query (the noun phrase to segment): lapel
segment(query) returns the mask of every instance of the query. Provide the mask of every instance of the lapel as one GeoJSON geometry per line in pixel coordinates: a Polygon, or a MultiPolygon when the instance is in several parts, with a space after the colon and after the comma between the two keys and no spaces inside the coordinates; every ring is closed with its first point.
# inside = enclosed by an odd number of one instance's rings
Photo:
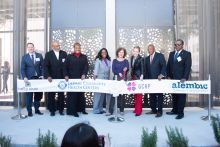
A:
{"type": "MultiPolygon", "coordinates": [[[[55,57],[55,61],[59,61],[56,56],[54,51],[52,49],[52,54],[54,59],[55,57]]],[[[60,51],[59,53],[59,60],[60,58],[60,51]]]]}
{"type": "Polygon", "coordinates": [[[139,60],[140,57],[141,59],[140,55],[138,55],[134,63],[133,64],[134,58],[134,56],[132,56],[132,61],[131,66],[132,64],[134,68],[135,66],[136,65],[138,60],[139,60]]]}
{"type": "Polygon", "coordinates": [[[178,56],[179,57],[180,55],[181,59],[184,55],[185,50],[183,49],[178,56]]]}
{"type": "Polygon", "coordinates": [[[110,63],[109,64],[109,60],[107,60],[108,67],[106,64],[104,60],[100,60],[100,61],[102,65],[103,66],[101,67],[108,68],[110,63]]]}

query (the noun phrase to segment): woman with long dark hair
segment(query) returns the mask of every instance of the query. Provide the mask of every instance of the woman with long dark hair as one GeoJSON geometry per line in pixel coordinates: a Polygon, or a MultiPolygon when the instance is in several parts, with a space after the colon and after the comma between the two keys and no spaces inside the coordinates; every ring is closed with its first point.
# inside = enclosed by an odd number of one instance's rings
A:
{"type": "MultiPolygon", "coordinates": [[[[106,48],[102,48],[98,53],[98,54],[95,59],[94,75],[94,79],[102,79],[109,80],[110,75],[111,61],[110,57],[106,48]]],[[[106,96],[106,106],[107,116],[109,113],[109,107],[110,99],[111,95],[110,94],[100,93],[94,93],[93,109],[93,113],[98,114],[102,114],[106,112],[103,109],[103,103],[106,96]]]]}

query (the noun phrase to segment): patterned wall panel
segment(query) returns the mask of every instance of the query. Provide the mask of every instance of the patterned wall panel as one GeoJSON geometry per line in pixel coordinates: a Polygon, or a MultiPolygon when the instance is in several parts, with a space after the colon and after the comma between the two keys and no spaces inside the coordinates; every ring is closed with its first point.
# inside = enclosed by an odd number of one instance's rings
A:
{"type": "MultiPolygon", "coordinates": [[[[117,46],[124,47],[125,47],[128,53],[127,58],[130,61],[131,52],[134,46],[138,46],[137,45],[141,47],[141,54],[143,57],[148,55],[147,50],[147,46],[150,44],[154,44],[156,48],[156,51],[163,53],[166,59],[168,58],[169,52],[173,50],[174,38],[174,31],[172,27],[138,27],[127,27],[123,28],[118,28],[117,41],[117,46]]],[[[125,98],[126,107],[133,107],[134,103],[134,99],[133,95],[126,95],[125,98]]],[[[170,94],[164,94],[164,104],[165,108],[170,106],[172,102],[171,98],[172,98],[170,94]]],[[[143,101],[147,107],[148,105],[149,107],[149,95],[145,94],[147,95],[143,95],[143,101]]]]}
{"type": "MultiPolygon", "coordinates": [[[[89,70],[87,78],[91,78],[93,77],[93,73],[95,58],[99,50],[103,47],[104,47],[104,33],[103,29],[97,28],[92,28],[90,29],[75,29],[57,30],[53,30],[52,33],[52,40],[55,41],[59,41],[61,46],[61,49],[66,51],[67,53],[71,53],[72,49],[73,49],[73,45],[76,41],[81,43],[82,47],[82,53],[86,54],[88,58],[89,66],[89,70]]],[[[90,92],[86,93],[85,94],[87,107],[91,107],[93,102],[93,93],[88,93],[90,92]]]]}

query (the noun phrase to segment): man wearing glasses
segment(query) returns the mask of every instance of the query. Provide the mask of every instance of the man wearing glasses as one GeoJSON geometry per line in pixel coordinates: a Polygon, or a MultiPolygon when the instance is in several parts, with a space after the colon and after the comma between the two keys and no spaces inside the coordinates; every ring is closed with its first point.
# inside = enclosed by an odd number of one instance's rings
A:
{"type": "MultiPolygon", "coordinates": [[[[183,49],[184,43],[185,42],[181,39],[177,39],[175,45],[175,50],[171,52],[170,52],[168,61],[167,66],[167,76],[169,79],[180,80],[181,83],[183,83],[187,80],[188,80],[190,74],[192,62],[191,55],[191,53],[183,49]]],[[[184,116],[184,109],[186,101],[186,94],[173,94],[172,97],[173,103],[173,107],[171,112],[167,112],[168,115],[177,115],[176,118],[177,119],[182,119],[184,116]]]]}

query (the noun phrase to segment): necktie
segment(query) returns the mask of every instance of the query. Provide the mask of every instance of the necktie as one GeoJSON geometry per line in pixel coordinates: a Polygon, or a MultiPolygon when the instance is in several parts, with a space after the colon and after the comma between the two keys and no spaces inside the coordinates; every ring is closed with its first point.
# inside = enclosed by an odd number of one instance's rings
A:
{"type": "Polygon", "coordinates": [[[152,63],[153,59],[153,55],[150,55],[150,65],[152,63]]]}
{"type": "Polygon", "coordinates": [[[33,65],[34,63],[34,55],[32,53],[31,58],[33,65]]]}
{"type": "Polygon", "coordinates": [[[178,55],[178,51],[177,51],[174,56],[174,61],[177,61],[178,55]]]}

